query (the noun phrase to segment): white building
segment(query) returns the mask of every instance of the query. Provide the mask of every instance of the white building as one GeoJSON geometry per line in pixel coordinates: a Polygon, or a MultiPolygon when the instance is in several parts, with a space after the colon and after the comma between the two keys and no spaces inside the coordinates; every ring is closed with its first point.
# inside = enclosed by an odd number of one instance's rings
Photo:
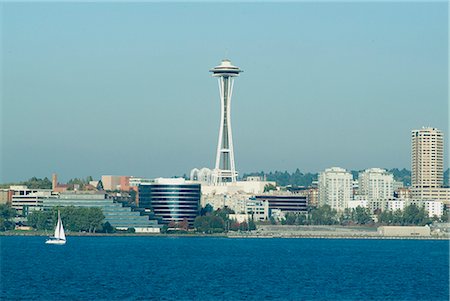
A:
{"type": "Polygon", "coordinates": [[[393,187],[394,183],[393,175],[385,170],[378,168],[370,168],[372,169],[367,169],[363,172],[359,174],[359,194],[365,196],[369,201],[376,200],[386,200],[392,198],[394,195],[394,191],[393,187]]]}
{"type": "Polygon", "coordinates": [[[385,210],[396,211],[398,210],[403,211],[406,205],[406,201],[402,199],[392,199],[386,201],[385,210]]]}
{"type": "Polygon", "coordinates": [[[351,209],[355,209],[358,207],[364,208],[368,208],[368,200],[364,198],[360,197],[358,197],[352,200],[348,201],[347,208],[351,209]]]}
{"type": "Polygon", "coordinates": [[[202,184],[208,185],[212,185],[213,184],[212,179],[213,181],[213,171],[207,168],[203,168],[199,169],[195,168],[191,170],[190,175],[190,180],[193,181],[199,182],[202,184]]]}
{"type": "Polygon", "coordinates": [[[348,207],[348,202],[352,199],[353,191],[352,187],[353,185],[353,179],[352,174],[346,171],[345,169],[337,167],[332,167],[319,174],[319,205],[330,205],[334,209],[341,211],[348,207]]]}
{"type": "Polygon", "coordinates": [[[258,200],[254,199],[250,199],[246,201],[245,206],[245,212],[255,221],[261,221],[268,220],[269,218],[269,203],[266,201],[258,200]]]}

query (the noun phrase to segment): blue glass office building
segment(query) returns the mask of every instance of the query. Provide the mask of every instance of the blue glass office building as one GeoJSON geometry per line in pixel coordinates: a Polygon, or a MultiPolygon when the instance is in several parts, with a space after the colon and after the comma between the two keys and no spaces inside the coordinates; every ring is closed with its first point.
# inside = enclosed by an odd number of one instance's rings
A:
{"type": "Polygon", "coordinates": [[[139,185],[139,190],[138,194],[139,202],[139,207],[150,210],[154,213],[155,217],[159,219],[160,223],[169,224],[171,221],[176,222],[181,222],[186,218],[190,225],[193,225],[195,218],[198,216],[200,208],[201,186],[200,184],[195,184],[177,183],[175,184],[153,183],[151,184],[143,184],[139,185]]]}

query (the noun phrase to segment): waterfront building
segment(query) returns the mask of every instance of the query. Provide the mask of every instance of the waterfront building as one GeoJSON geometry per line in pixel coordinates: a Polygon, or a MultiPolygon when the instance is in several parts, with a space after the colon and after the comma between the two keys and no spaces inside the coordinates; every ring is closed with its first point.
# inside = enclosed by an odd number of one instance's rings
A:
{"type": "Polygon", "coordinates": [[[51,198],[57,198],[58,196],[52,193],[50,189],[41,190],[24,188],[26,189],[14,190],[15,194],[12,195],[11,207],[16,209],[18,216],[26,217],[30,213],[34,211],[41,211],[43,208],[43,204],[44,200],[51,198]]]}
{"type": "Polygon", "coordinates": [[[440,217],[443,215],[444,211],[444,203],[440,201],[432,200],[414,200],[406,202],[407,205],[411,205],[411,204],[415,205],[420,208],[424,208],[428,213],[429,218],[430,217],[434,217],[435,216],[440,217]]]}
{"type": "Polygon", "coordinates": [[[236,182],[237,178],[237,174],[235,166],[233,144],[231,124],[231,99],[233,90],[234,78],[238,76],[242,71],[237,67],[232,65],[230,61],[225,58],[220,65],[210,70],[213,74],[213,76],[218,78],[221,105],[221,115],[218,144],[217,147],[215,167],[213,173],[213,180],[214,184],[218,185],[229,182],[236,182]]]}
{"type": "Polygon", "coordinates": [[[180,178],[167,179],[159,178],[152,183],[143,183],[138,186],[139,200],[139,207],[149,212],[151,212],[164,224],[168,224],[172,222],[178,223],[187,220],[190,225],[192,226],[196,217],[198,216],[200,208],[201,185],[199,184],[187,183],[184,179],[180,178]]]}
{"type": "Polygon", "coordinates": [[[412,130],[411,141],[411,167],[412,177],[411,197],[415,200],[442,201],[450,206],[450,189],[443,187],[444,161],[444,136],[442,132],[436,128],[424,127],[421,130],[412,130]]]}
{"type": "Polygon", "coordinates": [[[136,232],[155,233],[159,233],[161,227],[156,220],[149,220],[149,216],[143,215],[138,211],[134,211],[129,207],[123,207],[121,203],[114,202],[113,199],[108,198],[108,195],[104,193],[72,192],[70,193],[62,193],[57,197],[48,197],[42,199],[42,207],[45,209],[50,209],[54,207],[63,207],[67,206],[82,207],[92,207],[101,208],[105,218],[105,222],[109,222],[114,227],[118,229],[123,229],[134,228],[136,232]]]}
{"type": "Polygon", "coordinates": [[[307,197],[298,194],[282,195],[265,194],[263,195],[256,195],[253,199],[257,201],[268,202],[269,216],[272,210],[277,209],[285,213],[287,212],[302,213],[307,213],[308,209],[308,201],[307,197]]]}
{"type": "Polygon", "coordinates": [[[245,213],[249,216],[250,216],[252,220],[257,221],[261,221],[268,220],[269,216],[269,203],[268,201],[258,200],[255,198],[251,198],[245,202],[245,213]]]}
{"type": "Polygon", "coordinates": [[[319,206],[328,205],[332,208],[338,211],[342,211],[348,207],[348,202],[352,199],[353,191],[353,179],[352,174],[346,171],[345,169],[337,167],[332,167],[319,174],[318,184],[319,186],[319,206]]]}
{"type": "Polygon", "coordinates": [[[394,193],[393,187],[394,181],[392,174],[383,169],[377,168],[370,168],[372,169],[367,169],[359,174],[359,194],[364,196],[370,201],[374,200],[389,199],[393,197],[394,193]]]}

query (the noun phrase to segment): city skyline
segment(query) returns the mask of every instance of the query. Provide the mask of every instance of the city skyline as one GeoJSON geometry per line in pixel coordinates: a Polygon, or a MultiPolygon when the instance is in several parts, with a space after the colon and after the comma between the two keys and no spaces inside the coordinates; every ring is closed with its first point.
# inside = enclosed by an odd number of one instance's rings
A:
{"type": "MultiPolygon", "coordinates": [[[[239,99],[232,107],[236,163],[240,175],[253,171],[294,170],[317,172],[334,165],[350,170],[359,170],[374,167],[411,169],[410,131],[426,126],[438,128],[448,137],[447,46],[447,30],[448,12],[446,3],[363,3],[215,4],[56,4],[0,3],[2,15],[3,92],[2,99],[1,182],[13,182],[34,176],[45,177],[56,171],[63,180],[87,175],[122,174],[150,177],[183,175],[196,166],[213,168],[220,107],[217,97],[217,87],[206,70],[225,57],[246,71],[233,95],[239,99]],[[215,14],[223,10],[231,10],[229,30],[218,38],[213,22],[215,14]]],[[[444,140],[446,170],[448,167],[448,140],[444,140]]]]}

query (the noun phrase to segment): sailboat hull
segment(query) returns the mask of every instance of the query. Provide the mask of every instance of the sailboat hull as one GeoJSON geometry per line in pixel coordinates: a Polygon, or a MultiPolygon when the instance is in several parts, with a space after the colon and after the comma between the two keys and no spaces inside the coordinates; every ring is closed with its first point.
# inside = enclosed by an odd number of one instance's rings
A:
{"type": "Polygon", "coordinates": [[[62,245],[66,243],[66,241],[65,240],[53,239],[49,239],[44,243],[49,244],[62,245]]]}

